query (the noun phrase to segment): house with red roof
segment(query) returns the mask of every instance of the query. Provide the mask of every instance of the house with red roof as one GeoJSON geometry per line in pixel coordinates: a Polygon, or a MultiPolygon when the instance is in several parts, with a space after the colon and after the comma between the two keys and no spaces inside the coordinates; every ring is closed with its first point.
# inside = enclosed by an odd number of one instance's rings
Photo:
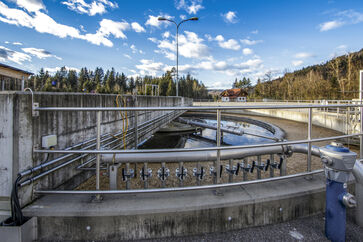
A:
{"type": "Polygon", "coordinates": [[[220,94],[222,102],[246,102],[248,94],[249,93],[245,90],[241,88],[232,88],[234,89],[229,89],[225,90],[220,94]]]}

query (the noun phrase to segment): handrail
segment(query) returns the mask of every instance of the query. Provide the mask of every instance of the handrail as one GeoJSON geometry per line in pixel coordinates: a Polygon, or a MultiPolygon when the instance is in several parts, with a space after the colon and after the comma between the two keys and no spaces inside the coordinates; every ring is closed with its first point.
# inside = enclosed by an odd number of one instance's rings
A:
{"type": "Polygon", "coordinates": [[[312,108],[345,107],[363,107],[363,104],[341,104],[323,105],[312,104],[308,105],[254,105],[232,106],[185,106],[155,107],[34,107],[33,110],[38,111],[145,111],[149,110],[156,111],[164,111],[187,110],[225,110],[248,109],[293,109],[312,108]]]}
{"type": "Polygon", "coordinates": [[[229,150],[245,148],[254,148],[261,147],[276,146],[298,144],[309,143],[333,140],[347,138],[356,136],[363,135],[363,133],[356,133],[354,134],[337,136],[333,136],[324,138],[320,138],[310,139],[291,141],[287,141],[271,143],[256,144],[250,145],[244,145],[213,147],[191,148],[167,149],[154,149],[132,150],[38,150],[34,150],[35,153],[64,153],[70,154],[68,153],[77,154],[119,154],[126,153],[130,154],[135,153],[155,153],[178,152],[187,152],[202,151],[225,150],[229,150]]]}
{"type": "Polygon", "coordinates": [[[263,179],[246,181],[231,183],[218,184],[197,186],[180,187],[168,188],[144,189],[124,190],[63,190],[35,190],[34,192],[38,194],[74,194],[72,195],[79,194],[135,194],[144,193],[167,192],[176,192],[185,191],[202,190],[213,189],[228,188],[236,186],[241,186],[246,185],[263,183],[267,182],[276,181],[305,176],[309,176],[320,173],[324,172],[323,168],[318,170],[315,170],[310,172],[306,172],[295,174],[277,177],[267,178],[263,179]]]}

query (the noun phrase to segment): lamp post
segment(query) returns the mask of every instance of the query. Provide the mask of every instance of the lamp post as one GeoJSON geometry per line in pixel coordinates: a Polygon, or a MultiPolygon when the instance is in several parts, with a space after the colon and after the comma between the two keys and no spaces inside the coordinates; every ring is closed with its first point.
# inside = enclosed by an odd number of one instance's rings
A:
{"type": "Polygon", "coordinates": [[[178,71],[178,57],[179,53],[178,48],[178,34],[179,26],[183,23],[187,21],[197,21],[198,19],[198,17],[194,17],[187,19],[183,20],[177,24],[174,20],[165,18],[163,17],[159,17],[158,20],[161,21],[168,21],[174,23],[176,27],[176,45],[177,49],[176,62],[177,78],[176,76],[176,96],[180,96],[178,94],[178,84],[179,80],[178,71]]]}

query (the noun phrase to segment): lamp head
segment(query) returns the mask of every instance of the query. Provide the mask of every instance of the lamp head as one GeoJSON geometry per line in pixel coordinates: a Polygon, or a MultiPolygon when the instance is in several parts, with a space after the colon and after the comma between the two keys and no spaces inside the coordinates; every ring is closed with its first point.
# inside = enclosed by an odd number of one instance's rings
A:
{"type": "Polygon", "coordinates": [[[162,17],[158,17],[158,18],[159,21],[163,21],[168,20],[166,18],[162,17]]]}
{"type": "Polygon", "coordinates": [[[196,20],[198,20],[198,17],[193,17],[188,20],[198,21],[196,20]]]}

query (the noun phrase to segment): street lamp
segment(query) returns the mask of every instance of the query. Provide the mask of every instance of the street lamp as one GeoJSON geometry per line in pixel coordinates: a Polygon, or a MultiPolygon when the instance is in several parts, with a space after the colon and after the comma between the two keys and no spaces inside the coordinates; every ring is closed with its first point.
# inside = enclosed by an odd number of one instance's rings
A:
{"type": "Polygon", "coordinates": [[[159,17],[158,20],[161,21],[168,21],[174,23],[176,27],[176,45],[177,49],[176,62],[177,78],[176,76],[176,96],[178,96],[178,84],[179,80],[178,71],[178,53],[179,55],[178,46],[178,34],[179,26],[183,23],[187,21],[197,21],[198,19],[198,17],[194,17],[187,19],[183,20],[177,24],[174,20],[165,18],[163,17],[159,17]]]}

